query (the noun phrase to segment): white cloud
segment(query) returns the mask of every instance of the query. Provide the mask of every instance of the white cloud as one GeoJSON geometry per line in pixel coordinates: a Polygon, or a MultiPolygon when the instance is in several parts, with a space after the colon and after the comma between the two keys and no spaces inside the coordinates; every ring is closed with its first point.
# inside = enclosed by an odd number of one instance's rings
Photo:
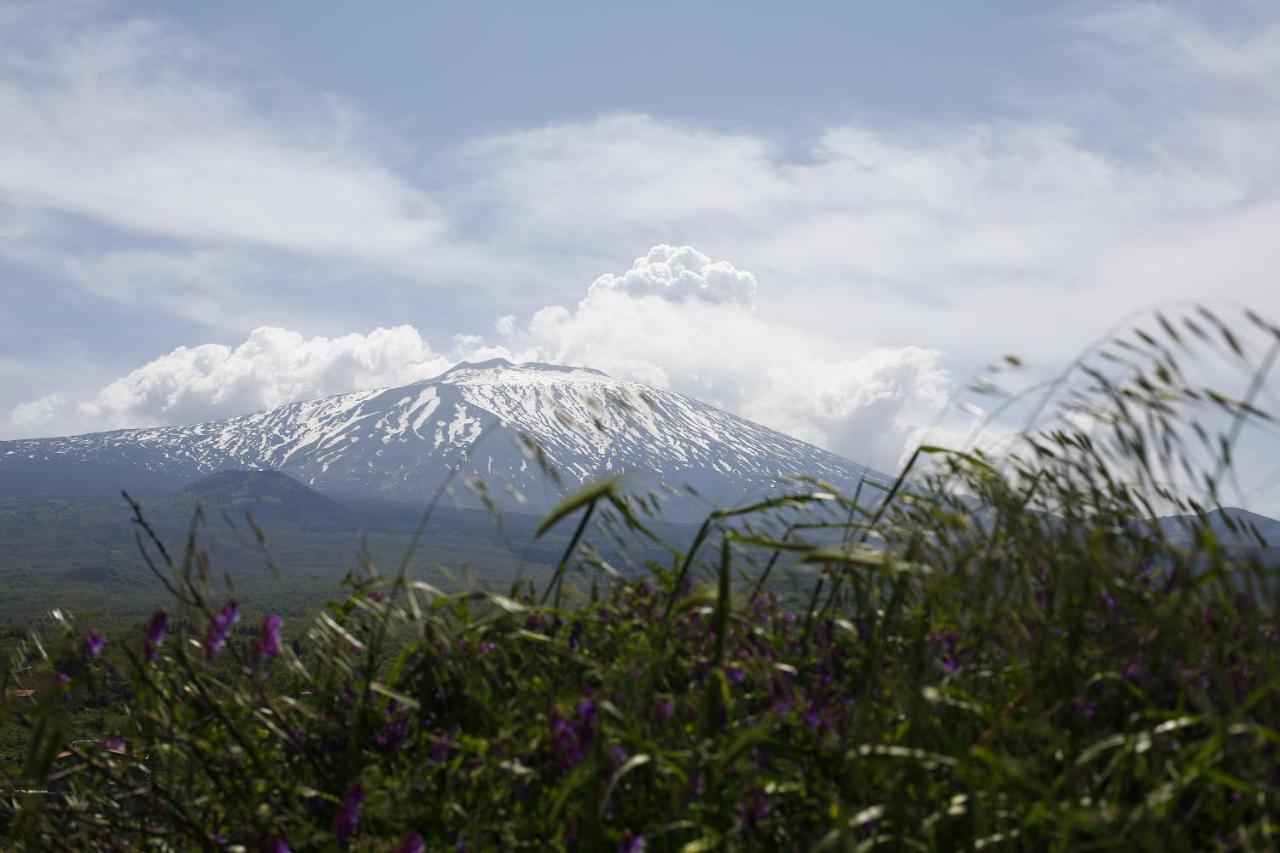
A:
{"type": "Polygon", "coordinates": [[[726,262],[712,262],[709,257],[688,246],[676,247],[663,244],[654,247],[644,256],[636,260],[631,269],[619,275],[608,273],[597,278],[589,287],[588,299],[610,293],[619,293],[634,297],[653,295],[672,301],[699,300],[715,304],[728,303],[753,308],[757,283],[753,275],[726,262]]]}
{"type": "Polygon", "coordinates": [[[81,216],[141,234],[208,243],[238,243],[301,252],[358,256],[383,265],[418,264],[445,228],[431,198],[380,162],[368,142],[352,132],[351,108],[330,99],[319,99],[312,113],[299,115],[280,104],[258,105],[241,88],[226,85],[227,64],[214,47],[153,21],[136,19],[114,24],[68,14],[43,14],[31,9],[0,18],[0,109],[6,132],[0,135],[0,200],[30,208],[81,216]]]}
{"type": "Polygon", "coordinates": [[[771,284],[758,294],[760,312],[835,338],[874,339],[885,345],[924,343],[948,351],[969,369],[1008,349],[1040,361],[1062,360],[1127,311],[1177,299],[1230,298],[1280,315],[1272,272],[1280,262],[1280,244],[1265,235],[1280,230],[1280,159],[1254,153],[1247,168],[1224,150],[1280,150],[1280,122],[1185,128],[1212,156],[1194,151],[1115,151],[1097,145],[1068,124],[1042,119],[891,131],[864,127],[833,127],[800,156],[739,135],[723,135],[643,116],[608,116],[484,141],[469,150],[475,172],[488,176],[469,186],[495,211],[490,241],[495,253],[515,248],[536,267],[560,264],[576,269],[579,255],[618,257],[638,240],[663,243],[675,236],[745,267],[771,284]]]}
{"type": "Polygon", "coordinates": [[[506,342],[521,358],[592,366],[614,375],[676,390],[863,462],[891,469],[899,461],[907,437],[930,421],[945,404],[949,383],[938,351],[913,346],[893,348],[855,345],[815,335],[803,329],[767,320],[751,309],[756,277],[725,262],[716,262],[692,248],[661,245],[639,259],[627,274],[601,276],[574,310],[559,305],[542,309],[506,342]],[[725,282],[711,298],[702,297],[702,285],[689,282],[672,286],[671,259],[679,259],[677,270],[693,265],[725,282]]]}
{"type": "Polygon", "coordinates": [[[179,348],[148,363],[115,380],[83,400],[57,393],[18,406],[9,419],[13,427],[27,434],[199,422],[244,414],[294,401],[321,397],[358,389],[406,383],[434,375],[449,367],[450,360],[435,353],[413,327],[403,326],[332,338],[304,336],[284,329],[267,327],[254,330],[243,343],[233,347],[213,343],[179,348]]]}

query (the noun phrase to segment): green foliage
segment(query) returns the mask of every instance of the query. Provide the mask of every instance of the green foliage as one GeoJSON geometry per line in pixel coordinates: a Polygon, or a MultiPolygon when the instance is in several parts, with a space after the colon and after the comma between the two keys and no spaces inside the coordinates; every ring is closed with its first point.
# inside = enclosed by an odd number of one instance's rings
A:
{"type": "Polygon", "coordinates": [[[1231,440],[1200,463],[1177,449],[1189,404],[1217,407],[1229,439],[1241,421],[1266,419],[1252,403],[1182,385],[1154,334],[1156,371],[1141,367],[1119,379],[1098,372],[1093,396],[1001,454],[922,448],[897,485],[871,502],[818,488],[711,516],[686,545],[654,560],[651,527],[611,482],[569,501],[545,524],[576,522],[555,571],[506,591],[444,592],[409,573],[348,575],[347,594],[306,624],[289,623],[277,651],[272,623],[240,625],[194,539],[181,555],[148,548],[171,597],[171,628],[157,649],[153,624],[110,634],[100,655],[86,625],[56,617],[29,634],[5,676],[7,718],[26,732],[26,761],[9,776],[5,810],[13,844],[31,849],[201,848],[385,850],[420,836],[427,849],[931,849],[1273,849],[1280,807],[1280,643],[1277,572],[1257,551],[1223,541],[1221,516],[1192,516],[1177,536],[1153,515],[1154,504],[1212,510],[1231,440]],[[646,573],[616,576],[599,541],[640,543],[646,573]],[[101,738],[67,746],[75,715],[97,711],[101,738]],[[1208,488],[1208,501],[1182,497],[1183,487],[1208,488]]]}

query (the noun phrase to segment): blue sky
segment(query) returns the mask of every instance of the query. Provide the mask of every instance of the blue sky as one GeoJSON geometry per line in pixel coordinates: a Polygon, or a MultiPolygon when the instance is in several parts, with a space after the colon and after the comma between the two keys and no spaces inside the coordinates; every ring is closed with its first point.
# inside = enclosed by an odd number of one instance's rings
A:
{"type": "Polygon", "coordinates": [[[1280,12],[1273,3],[759,3],[183,4],[141,2],[0,4],[0,424],[2,438],[222,417],[290,400],[427,376],[457,359],[497,354],[582,363],[691,394],[861,460],[889,468],[963,378],[1002,352],[1016,351],[1044,370],[1061,364],[1125,312],[1183,298],[1245,304],[1280,317],[1280,89],[1280,12]]]}

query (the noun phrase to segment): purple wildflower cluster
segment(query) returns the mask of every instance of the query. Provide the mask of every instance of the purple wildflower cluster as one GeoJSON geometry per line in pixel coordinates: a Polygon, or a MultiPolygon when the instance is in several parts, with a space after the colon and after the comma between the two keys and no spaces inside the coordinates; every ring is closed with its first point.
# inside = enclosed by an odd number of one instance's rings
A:
{"type": "Polygon", "coordinates": [[[214,614],[211,625],[206,633],[204,641],[204,649],[206,660],[211,661],[226,645],[230,629],[239,620],[239,607],[235,601],[231,599],[221,610],[214,614]]]}
{"type": "Polygon", "coordinates": [[[345,842],[357,829],[359,825],[359,813],[365,797],[364,787],[357,783],[349,787],[344,793],[333,822],[333,832],[336,839],[339,843],[345,842]]]}
{"type": "Polygon", "coordinates": [[[425,840],[419,834],[411,832],[405,836],[398,844],[395,849],[395,853],[425,853],[427,848],[425,840]]]}
{"type": "Polygon", "coordinates": [[[253,659],[256,664],[275,656],[279,653],[281,646],[281,629],[283,625],[283,618],[277,615],[271,614],[264,617],[255,644],[253,655],[253,659]]]}
{"type": "Polygon", "coordinates": [[[148,661],[154,662],[158,656],[158,651],[171,627],[171,620],[169,614],[163,610],[157,610],[148,624],[143,646],[145,655],[148,661]]]}
{"type": "Polygon", "coordinates": [[[552,741],[552,750],[560,767],[567,769],[574,767],[585,758],[587,750],[595,738],[597,727],[597,704],[594,699],[586,698],[578,703],[572,716],[567,718],[553,711],[551,715],[552,741]]]}

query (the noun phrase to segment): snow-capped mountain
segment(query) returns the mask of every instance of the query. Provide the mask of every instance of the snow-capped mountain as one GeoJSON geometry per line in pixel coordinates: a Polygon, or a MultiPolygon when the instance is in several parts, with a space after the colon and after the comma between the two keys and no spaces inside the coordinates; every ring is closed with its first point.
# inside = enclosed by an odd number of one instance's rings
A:
{"type": "Polygon", "coordinates": [[[543,509],[577,486],[599,477],[627,471],[634,487],[691,487],[713,503],[778,492],[781,479],[803,474],[850,487],[863,475],[886,480],[883,474],[679,394],[613,378],[594,370],[537,363],[515,364],[500,360],[458,365],[435,378],[400,387],[357,392],[292,404],[222,421],[185,426],[123,430],[68,437],[0,442],[0,495],[117,493],[121,487],[143,492],[173,489],[211,472],[230,468],[281,470],[322,491],[417,501],[434,494],[451,466],[461,465],[458,486],[478,474],[498,501],[514,510],[513,491],[525,496],[529,509],[543,509]],[[560,486],[549,480],[530,442],[540,446],[543,460],[559,474],[560,486]]]}

